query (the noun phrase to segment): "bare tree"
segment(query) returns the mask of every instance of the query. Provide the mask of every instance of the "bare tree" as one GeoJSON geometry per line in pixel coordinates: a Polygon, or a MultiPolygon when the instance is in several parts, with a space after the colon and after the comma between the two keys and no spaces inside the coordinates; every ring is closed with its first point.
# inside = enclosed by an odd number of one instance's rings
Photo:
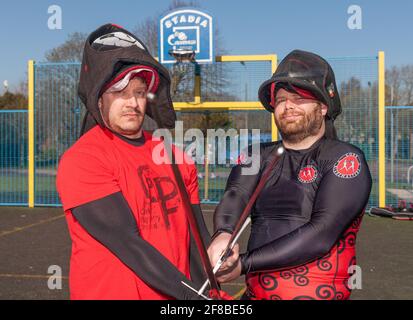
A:
{"type": "MultiPolygon", "coordinates": [[[[208,100],[211,101],[223,100],[225,98],[237,101],[236,97],[231,97],[221,89],[228,85],[225,75],[225,68],[211,65],[204,65],[202,68],[203,89],[204,87],[208,93],[208,100]]],[[[169,68],[172,76],[172,85],[171,92],[176,101],[188,101],[193,94],[194,69],[192,65],[174,65],[169,68]]],[[[159,16],[162,14],[158,14],[153,17],[149,17],[135,27],[133,33],[144,42],[153,56],[158,56],[158,40],[159,16]]],[[[215,42],[215,50],[217,55],[222,55],[226,53],[223,43],[223,38],[215,22],[214,36],[215,42]]],[[[167,9],[169,11],[184,7],[192,7],[199,8],[200,4],[196,1],[191,1],[173,0],[167,9]]]]}
{"type": "MultiPolygon", "coordinates": [[[[69,146],[78,138],[79,120],[82,116],[82,111],[81,103],[76,93],[79,74],[79,66],[71,64],[45,66],[37,65],[36,70],[36,118],[38,131],[37,136],[37,147],[40,152],[53,148],[64,149],[69,146]],[[51,118],[55,119],[53,124],[48,122],[51,118]]],[[[202,66],[202,86],[208,94],[209,101],[226,100],[238,100],[228,93],[225,66],[220,65],[202,66]]],[[[76,32],[69,35],[64,43],[46,52],[45,56],[46,62],[81,62],[84,44],[87,38],[87,33],[76,32]]],[[[172,92],[174,101],[193,101],[194,64],[182,64],[178,66],[174,66],[170,69],[172,76],[172,92]]],[[[133,31],[147,46],[152,55],[156,56],[158,51],[158,15],[147,18],[139,23],[133,31]]],[[[199,117],[205,120],[199,122],[212,128],[227,126],[230,120],[222,115],[217,116],[214,122],[214,113],[199,117]]],[[[200,7],[198,1],[189,1],[173,0],[169,6],[169,10],[188,6],[195,7],[200,7]]],[[[215,33],[217,53],[223,53],[222,39],[216,27],[215,33]]]]}
{"type": "Polygon", "coordinates": [[[402,105],[406,106],[413,105],[413,65],[403,65],[405,66],[397,67],[393,66],[392,68],[386,71],[386,105],[398,106],[402,105]]]}
{"type": "Polygon", "coordinates": [[[413,105],[413,65],[406,65],[401,67],[400,71],[400,75],[401,81],[403,85],[404,97],[404,101],[405,105],[413,105]]]}
{"type": "Polygon", "coordinates": [[[61,45],[48,51],[45,56],[48,62],[81,62],[82,58],[84,45],[87,38],[87,34],[79,32],[75,32],[68,35],[68,39],[61,45]]]}
{"type": "MultiPolygon", "coordinates": [[[[133,29],[133,33],[145,44],[150,52],[154,56],[158,56],[158,31],[159,17],[161,16],[161,12],[152,17],[148,17],[143,21],[137,24],[135,28],[133,29]]],[[[215,50],[217,55],[223,55],[227,53],[227,51],[223,45],[224,41],[218,25],[215,23],[214,35],[215,43],[215,50]]],[[[189,1],[173,0],[166,11],[171,11],[177,9],[185,7],[189,7],[200,8],[201,6],[198,1],[189,1]]]]}
{"type": "MultiPolygon", "coordinates": [[[[133,33],[145,44],[150,52],[154,56],[158,56],[158,21],[161,14],[159,13],[152,17],[148,17],[143,21],[137,24],[135,28],[133,29],[133,33]]],[[[199,8],[200,6],[197,1],[189,1],[173,0],[169,6],[167,11],[189,6],[199,8]]]]}
{"type": "MultiPolygon", "coordinates": [[[[229,86],[228,71],[224,64],[221,63],[201,66],[201,99],[209,101],[232,101],[241,100],[227,90],[229,86]]],[[[176,64],[168,67],[171,75],[171,91],[172,97],[175,102],[192,102],[194,97],[195,68],[194,64],[176,64]]],[[[228,113],[206,112],[194,112],[192,113],[182,113],[180,118],[193,127],[200,128],[206,135],[206,130],[210,128],[228,128],[232,122],[229,117],[228,113]]],[[[144,42],[150,52],[154,56],[158,56],[158,37],[159,19],[160,13],[152,17],[149,17],[140,23],[133,29],[133,33],[144,42]]],[[[167,10],[170,11],[184,7],[191,7],[200,8],[198,1],[191,1],[173,0],[167,10]]],[[[214,37],[215,41],[215,50],[218,55],[222,55],[226,53],[223,43],[223,39],[219,30],[215,23],[214,37]]]]}
{"type": "Polygon", "coordinates": [[[57,161],[56,155],[59,155],[77,139],[79,133],[81,114],[83,108],[77,93],[77,88],[80,71],[80,63],[82,59],[84,45],[87,38],[87,34],[79,32],[68,34],[66,41],[62,44],[50,50],[45,53],[45,62],[50,62],[57,63],[52,65],[40,63],[35,64],[36,90],[35,94],[36,144],[37,160],[46,163],[57,161]]]}
{"type": "Polygon", "coordinates": [[[402,90],[401,85],[402,87],[402,82],[399,69],[398,68],[393,66],[392,68],[386,71],[386,105],[390,106],[399,105],[402,99],[402,90]]]}

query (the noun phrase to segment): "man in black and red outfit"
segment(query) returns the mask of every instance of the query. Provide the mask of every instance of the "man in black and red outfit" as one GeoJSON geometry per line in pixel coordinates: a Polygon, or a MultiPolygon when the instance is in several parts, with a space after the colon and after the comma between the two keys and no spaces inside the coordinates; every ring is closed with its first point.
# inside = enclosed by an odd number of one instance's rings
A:
{"type": "Polygon", "coordinates": [[[242,212],[254,191],[262,174],[275,157],[279,147],[283,146],[285,151],[274,168],[252,209],[252,227],[247,252],[239,255],[237,246],[218,273],[220,282],[227,282],[246,274],[247,290],[244,299],[348,299],[352,290],[348,284],[350,267],[355,265],[355,240],[371,189],[372,180],[363,152],[355,146],[338,140],[333,122],[341,112],[341,104],[332,68],[324,59],[312,53],[295,50],[282,61],[271,79],[263,83],[259,91],[259,98],[266,109],[274,114],[274,118],[283,141],[261,144],[259,171],[256,175],[243,175],[243,169],[254,164],[238,164],[231,172],[223,198],[215,212],[213,241],[208,251],[213,266],[226,245],[242,212]]]}

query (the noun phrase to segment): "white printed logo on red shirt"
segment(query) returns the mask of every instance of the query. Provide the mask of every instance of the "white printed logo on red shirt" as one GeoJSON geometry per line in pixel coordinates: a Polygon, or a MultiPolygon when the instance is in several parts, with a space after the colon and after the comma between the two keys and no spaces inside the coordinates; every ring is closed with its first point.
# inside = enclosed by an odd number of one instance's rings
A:
{"type": "Polygon", "coordinates": [[[354,153],[348,153],[344,155],[336,162],[336,163],[333,169],[335,175],[341,178],[350,179],[350,178],[354,178],[358,176],[361,170],[361,165],[360,160],[358,155],[354,153]]]}
{"type": "Polygon", "coordinates": [[[309,165],[302,168],[299,173],[298,176],[299,181],[303,183],[311,183],[315,181],[318,175],[317,169],[312,165],[309,165]]]}

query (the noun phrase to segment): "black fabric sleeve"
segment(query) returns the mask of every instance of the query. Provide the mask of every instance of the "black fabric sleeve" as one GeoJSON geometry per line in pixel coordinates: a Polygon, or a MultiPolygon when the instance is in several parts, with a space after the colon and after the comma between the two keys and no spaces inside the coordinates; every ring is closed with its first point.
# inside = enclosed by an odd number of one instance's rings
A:
{"type": "Polygon", "coordinates": [[[364,210],[370,194],[372,182],[368,166],[363,157],[361,173],[355,178],[341,178],[335,175],[332,168],[328,170],[320,183],[313,208],[311,220],[307,223],[282,237],[254,250],[241,255],[242,273],[245,274],[251,272],[276,270],[298,266],[326,255],[348,227],[364,210]]]}
{"type": "Polygon", "coordinates": [[[107,248],[127,266],[140,278],[151,287],[171,297],[179,300],[200,299],[197,295],[180,282],[184,281],[195,289],[200,287],[201,283],[195,284],[184,276],[174,265],[149,243],[141,238],[136,223],[135,218],[121,192],[118,192],[103,198],[72,209],[72,213],[81,225],[86,229],[88,233],[107,248]]]}
{"type": "Polygon", "coordinates": [[[211,236],[207,228],[202,212],[201,208],[199,204],[192,204],[191,207],[192,205],[193,212],[202,238],[205,246],[208,247],[211,241],[211,236]]]}
{"type": "MultiPolygon", "coordinates": [[[[261,175],[261,170],[256,170],[256,174],[246,174],[242,171],[247,168],[250,168],[254,165],[261,166],[261,162],[258,164],[251,162],[237,165],[233,167],[229,176],[223,197],[220,202],[215,211],[214,218],[214,233],[211,239],[213,239],[220,233],[225,232],[232,233],[239,219],[258,183],[261,175]]],[[[248,151],[249,158],[252,155],[251,146],[248,151]]],[[[257,156],[261,159],[262,154],[257,156]]]]}
{"type": "MultiPolygon", "coordinates": [[[[202,266],[202,262],[199,251],[197,247],[193,236],[191,231],[190,254],[190,269],[191,279],[196,283],[202,283],[208,278],[202,266]]],[[[210,245],[211,237],[205,223],[202,213],[201,208],[199,204],[192,204],[192,208],[198,225],[200,230],[201,236],[206,247],[206,248],[210,245]]]]}

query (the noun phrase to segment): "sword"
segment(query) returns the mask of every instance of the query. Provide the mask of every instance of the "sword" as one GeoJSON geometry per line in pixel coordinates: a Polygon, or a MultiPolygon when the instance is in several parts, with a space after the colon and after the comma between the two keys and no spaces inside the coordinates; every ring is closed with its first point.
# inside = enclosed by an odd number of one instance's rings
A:
{"type": "MultiPolygon", "coordinates": [[[[236,236],[230,244],[229,248],[229,252],[231,252],[235,245],[238,241],[239,238],[251,221],[251,217],[248,217],[245,221],[242,227],[236,236]]],[[[221,254],[218,260],[213,269],[213,273],[216,274],[219,269],[229,256],[226,252],[225,249],[221,254]]],[[[203,285],[197,293],[200,295],[204,292],[209,283],[209,282],[208,278],[204,283],[203,285]]]]}
{"type": "Polygon", "coordinates": [[[183,281],[181,281],[182,284],[197,294],[201,297],[205,299],[206,300],[212,300],[212,299],[207,297],[201,293],[200,293],[195,289],[193,288],[189,285],[183,281]]]}
{"type": "MultiPolygon", "coordinates": [[[[208,256],[206,248],[204,243],[200,234],[199,228],[197,224],[196,219],[191,206],[189,198],[181,173],[175,160],[175,156],[171,145],[164,138],[163,140],[166,154],[172,157],[171,165],[174,176],[176,180],[179,192],[181,195],[183,204],[193,236],[200,255],[203,266],[212,289],[214,293],[218,293],[212,297],[218,299],[216,300],[221,300],[219,293],[220,290],[208,256]]],[[[154,107],[153,110],[153,114],[154,118],[157,123],[159,128],[163,128],[163,124],[160,117],[159,113],[158,108],[154,107]]],[[[155,100],[154,96],[151,100],[155,100]]],[[[184,284],[188,287],[190,286],[184,284]]]]}
{"type": "MultiPolygon", "coordinates": [[[[232,250],[240,236],[245,229],[247,227],[251,220],[249,216],[251,209],[273,170],[281,157],[285,151],[284,147],[280,146],[277,150],[274,158],[271,162],[268,167],[264,172],[254,192],[248,202],[241,215],[239,220],[235,227],[231,237],[226,248],[222,253],[218,261],[213,270],[215,274],[230,255],[232,250]]],[[[208,279],[204,284],[198,292],[200,294],[204,292],[206,287],[208,283],[208,279]]]]}

